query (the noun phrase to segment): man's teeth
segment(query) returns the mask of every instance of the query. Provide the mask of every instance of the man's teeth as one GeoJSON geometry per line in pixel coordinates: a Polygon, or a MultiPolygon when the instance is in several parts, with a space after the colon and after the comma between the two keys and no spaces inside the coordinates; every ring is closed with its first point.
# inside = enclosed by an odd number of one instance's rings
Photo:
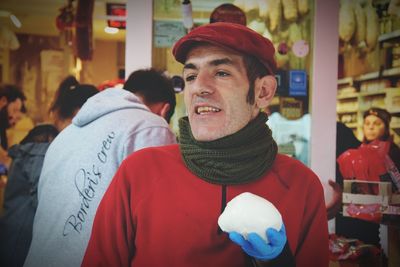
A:
{"type": "Polygon", "coordinates": [[[212,112],[219,112],[220,110],[220,109],[212,107],[206,107],[202,106],[204,107],[198,107],[196,113],[198,114],[202,114],[212,112]]]}

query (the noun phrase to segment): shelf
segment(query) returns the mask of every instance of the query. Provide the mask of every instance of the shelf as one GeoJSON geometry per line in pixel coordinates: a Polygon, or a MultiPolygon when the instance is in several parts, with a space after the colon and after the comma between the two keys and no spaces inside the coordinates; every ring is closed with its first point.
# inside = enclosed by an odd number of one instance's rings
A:
{"type": "Polygon", "coordinates": [[[400,67],[396,67],[396,68],[387,69],[382,71],[382,76],[384,77],[388,77],[393,76],[400,75],[400,67]]]}
{"type": "Polygon", "coordinates": [[[360,82],[369,80],[378,79],[380,75],[379,76],[379,71],[375,71],[377,72],[373,72],[361,75],[354,78],[354,81],[360,82]]]}
{"type": "Polygon", "coordinates": [[[359,95],[362,96],[366,96],[381,95],[386,95],[387,91],[386,89],[382,89],[384,90],[380,90],[368,92],[360,92],[359,95]]]}
{"type": "Polygon", "coordinates": [[[390,124],[390,128],[395,129],[399,129],[400,127],[400,122],[391,122],[390,124]]]}
{"type": "Polygon", "coordinates": [[[381,42],[393,41],[397,38],[400,38],[400,30],[396,30],[394,31],[389,33],[383,34],[378,37],[378,41],[381,42]]]}
{"type": "Polygon", "coordinates": [[[337,96],[337,99],[340,100],[347,99],[356,98],[358,97],[358,93],[349,93],[347,94],[342,94],[337,96]]]}
{"type": "Polygon", "coordinates": [[[359,110],[359,108],[355,108],[353,109],[349,109],[337,110],[337,114],[342,114],[353,113],[357,113],[359,110]]]}
{"type": "Polygon", "coordinates": [[[350,123],[345,123],[346,126],[350,128],[357,128],[358,127],[358,123],[357,122],[354,122],[350,123]]]}
{"type": "Polygon", "coordinates": [[[353,84],[353,78],[351,77],[347,77],[345,78],[339,79],[338,81],[338,85],[348,85],[352,86],[353,84]]]}
{"type": "Polygon", "coordinates": [[[378,79],[383,77],[400,76],[400,67],[396,67],[394,68],[386,69],[382,70],[382,71],[381,75],[379,71],[372,72],[360,75],[354,78],[350,77],[343,78],[338,80],[338,85],[348,85],[352,86],[354,82],[362,82],[364,81],[378,79]]]}
{"type": "Polygon", "coordinates": [[[400,113],[400,107],[396,108],[387,108],[387,109],[391,114],[400,113]]]}

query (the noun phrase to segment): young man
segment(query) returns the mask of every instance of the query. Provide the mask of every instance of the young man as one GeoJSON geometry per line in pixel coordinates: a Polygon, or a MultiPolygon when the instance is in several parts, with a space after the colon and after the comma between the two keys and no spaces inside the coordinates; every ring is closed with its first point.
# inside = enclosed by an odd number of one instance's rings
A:
{"type": "Polygon", "coordinates": [[[24,266],[80,266],[89,238],[96,209],[102,197],[122,160],[130,154],[145,147],[166,145],[176,143],[176,138],[170,129],[166,120],[172,115],[176,104],[175,95],[171,80],[154,69],[136,71],[126,80],[125,89],[109,88],[88,99],[73,119],[72,124],[66,127],[51,144],[46,154],[38,186],[38,207],[34,218],[32,242],[24,266]]]}
{"type": "Polygon", "coordinates": [[[11,160],[7,154],[8,145],[7,134],[7,129],[15,125],[22,117],[22,113],[24,109],[24,102],[26,98],[21,89],[11,84],[0,86],[0,150],[0,163],[8,168],[11,160]]]}
{"type": "Polygon", "coordinates": [[[266,123],[267,116],[259,110],[267,107],[274,95],[276,89],[274,52],[273,43],[243,25],[219,22],[196,28],[178,41],[173,48],[174,57],[184,65],[183,76],[185,83],[184,97],[188,116],[180,120],[179,145],[144,149],[128,157],[119,168],[98,209],[91,237],[82,266],[250,266],[254,264],[266,266],[328,266],[328,232],[323,191],[320,181],[312,171],[298,161],[277,153],[277,146],[266,123]],[[248,240],[234,232],[227,234],[220,231],[217,221],[227,202],[243,192],[250,192],[271,201],[281,213],[285,227],[279,231],[264,229],[271,243],[265,243],[258,234],[249,234],[248,240]]]}

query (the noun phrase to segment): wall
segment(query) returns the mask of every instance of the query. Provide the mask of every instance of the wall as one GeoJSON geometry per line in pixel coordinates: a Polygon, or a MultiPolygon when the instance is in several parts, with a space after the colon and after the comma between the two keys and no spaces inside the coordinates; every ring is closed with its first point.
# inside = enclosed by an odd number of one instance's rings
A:
{"type": "Polygon", "coordinates": [[[92,60],[90,62],[90,66],[87,67],[90,69],[90,73],[91,83],[97,86],[106,80],[110,80],[118,78],[118,43],[113,41],[103,41],[97,40],[95,43],[94,51],[92,60]]]}

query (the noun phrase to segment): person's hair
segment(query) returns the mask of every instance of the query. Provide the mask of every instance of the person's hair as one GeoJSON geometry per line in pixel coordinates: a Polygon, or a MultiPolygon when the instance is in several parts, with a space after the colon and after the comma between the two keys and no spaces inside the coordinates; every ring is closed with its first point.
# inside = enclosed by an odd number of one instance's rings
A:
{"type": "Polygon", "coordinates": [[[54,100],[49,110],[51,112],[57,113],[57,116],[62,119],[67,119],[73,117],[78,109],[80,109],[87,99],[99,92],[94,85],[86,84],[79,84],[75,77],[71,76],[68,76],[61,82],[55,95],[54,100]]]}
{"type": "Polygon", "coordinates": [[[249,91],[247,97],[247,102],[251,105],[255,103],[255,79],[263,77],[267,75],[274,75],[268,71],[268,70],[259,60],[252,56],[244,55],[243,57],[243,61],[246,69],[248,81],[249,81],[249,91]]]}
{"type": "Polygon", "coordinates": [[[20,144],[33,143],[43,143],[50,142],[57,136],[59,132],[56,127],[50,124],[42,124],[44,125],[39,125],[35,127],[31,130],[29,132],[23,139],[20,143],[20,144]]]}
{"type": "MultiPolygon", "coordinates": [[[[367,116],[373,115],[381,119],[383,122],[385,126],[384,132],[382,136],[379,139],[379,140],[386,141],[391,137],[390,134],[390,127],[391,115],[387,110],[375,107],[371,107],[371,108],[365,111],[363,115],[364,122],[367,116]]],[[[363,141],[364,143],[368,143],[364,135],[363,141]]]]}
{"type": "Polygon", "coordinates": [[[343,153],[347,150],[351,148],[357,148],[361,145],[361,141],[358,140],[354,133],[352,129],[347,126],[342,122],[338,121],[336,131],[337,129],[336,136],[336,158],[337,158],[343,153]]]}
{"type": "Polygon", "coordinates": [[[132,72],[127,79],[124,84],[124,89],[129,91],[143,98],[144,104],[153,104],[163,102],[169,103],[170,108],[166,115],[166,120],[169,124],[170,119],[174,113],[176,102],[175,94],[173,86],[172,80],[160,71],[152,68],[147,69],[143,69],[132,72]]]}
{"type": "MultiPolygon", "coordinates": [[[[0,87],[0,98],[2,97],[6,97],[8,103],[13,102],[18,99],[21,99],[22,103],[23,102],[27,99],[26,98],[22,90],[18,86],[10,84],[5,84],[1,86],[0,87]]],[[[22,107],[21,111],[24,112],[26,111],[24,103],[23,103],[22,107]]]]}

